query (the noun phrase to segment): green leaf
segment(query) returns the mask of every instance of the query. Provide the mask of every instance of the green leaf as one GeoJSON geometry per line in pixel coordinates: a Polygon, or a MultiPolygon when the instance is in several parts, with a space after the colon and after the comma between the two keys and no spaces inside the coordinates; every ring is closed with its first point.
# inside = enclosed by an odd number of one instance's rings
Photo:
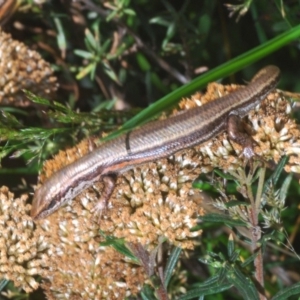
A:
{"type": "Polygon", "coordinates": [[[299,298],[300,292],[300,283],[297,283],[293,285],[285,288],[279,291],[271,300],[285,300],[294,295],[298,296],[299,298]]]}
{"type": "Polygon", "coordinates": [[[85,59],[89,60],[93,60],[94,58],[94,54],[84,50],[81,50],[77,49],[79,50],[74,50],[74,54],[75,54],[85,59]]]}
{"type": "Polygon", "coordinates": [[[30,149],[20,149],[16,151],[11,155],[10,154],[10,158],[19,158],[23,155],[28,152],[30,153],[31,152],[30,149]]]}
{"type": "Polygon", "coordinates": [[[149,20],[149,23],[152,24],[158,24],[166,27],[170,26],[170,21],[167,20],[159,16],[160,17],[155,17],[149,20]]]}
{"type": "Polygon", "coordinates": [[[206,14],[199,17],[199,26],[198,24],[199,31],[199,35],[208,35],[211,28],[212,21],[213,21],[208,14],[206,14]]]}
{"type": "Polygon", "coordinates": [[[106,241],[99,244],[102,246],[111,246],[121,254],[125,256],[138,263],[139,261],[132,253],[127,247],[124,240],[122,239],[118,239],[113,237],[107,236],[105,236],[106,240],[106,241]]]}
{"type": "MultiPolygon", "coordinates": [[[[10,148],[4,148],[2,147],[0,151],[0,161],[5,157],[9,155],[9,153],[13,150],[10,148]]],[[[1,130],[0,133],[1,135],[1,130]]]]}
{"type": "Polygon", "coordinates": [[[56,26],[58,32],[57,37],[57,42],[60,50],[64,52],[66,52],[65,51],[67,47],[67,43],[64,31],[60,18],[56,17],[54,17],[54,22],[56,26]]]}
{"type": "Polygon", "coordinates": [[[229,259],[231,263],[232,263],[236,262],[239,258],[240,256],[240,252],[242,251],[238,250],[233,251],[231,254],[229,252],[228,255],[230,254],[230,255],[229,259]]]}
{"type": "Polygon", "coordinates": [[[208,280],[200,284],[197,284],[197,287],[191,290],[187,291],[185,295],[179,297],[178,300],[185,300],[192,299],[206,295],[211,295],[219,293],[227,290],[232,287],[232,284],[227,281],[221,281],[218,273],[217,275],[213,276],[208,280]]]}
{"type": "Polygon", "coordinates": [[[240,220],[235,220],[230,217],[230,216],[219,214],[215,214],[211,213],[213,214],[209,214],[199,217],[199,218],[202,222],[221,223],[222,223],[231,227],[232,226],[246,226],[247,228],[247,223],[244,222],[240,220]]]}
{"type": "Polygon", "coordinates": [[[193,182],[193,188],[196,188],[202,190],[200,191],[218,192],[217,187],[216,189],[216,184],[215,182],[211,183],[207,181],[199,180],[195,182],[193,182]]]}
{"type": "Polygon", "coordinates": [[[109,64],[104,62],[103,64],[104,72],[114,81],[118,83],[119,83],[118,77],[117,76],[113,69],[111,68],[109,64]]]}
{"type": "Polygon", "coordinates": [[[162,44],[162,48],[165,49],[166,46],[174,36],[176,27],[175,23],[171,23],[168,28],[167,31],[165,39],[164,39],[162,44]]]}
{"type": "Polygon", "coordinates": [[[112,20],[119,12],[118,10],[114,10],[106,17],[106,21],[108,22],[112,20]]]}
{"type": "Polygon", "coordinates": [[[241,267],[246,267],[248,265],[253,262],[256,257],[258,253],[256,252],[253,254],[244,261],[241,265],[241,267]]]}
{"type": "Polygon", "coordinates": [[[227,278],[238,290],[242,296],[243,299],[248,300],[259,300],[259,295],[255,286],[253,282],[247,277],[236,267],[232,267],[230,272],[228,273],[227,278]]]}
{"type": "Polygon", "coordinates": [[[93,62],[91,63],[80,71],[76,76],[76,79],[80,80],[81,79],[90,73],[93,74],[94,74],[94,71],[96,67],[96,64],[93,62]]]}
{"type": "Polygon", "coordinates": [[[271,183],[275,186],[278,181],[280,176],[289,158],[288,156],[284,156],[277,165],[276,168],[272,174],[265,183],[263,188],[263,192],[264,194],[266,190],[267,191],[271,183]]]}
{"type": "Polygon", "coordinates": [[[95,39],[95,38],[89,29],[86,29],[85,32],[85,40],[87,48],[91,51],[93,51],[97,52],[99,49],[99,41],[95,39]]]}
{"type": "Polygon", "coordinates": [[[165,268],[164,279],[164,286],[167,287],[171,278],[174,269],[177,264],[178,261],[181,253],[182,251],[182,249],[178,247],[174,247],[168,259],[167,264],[165,268]]]}
{"type": "Polygon", "coordinates": [[[27,116],[29,115],[28,112],[23,109],[18,108],[14,107],[1,107],[1,111],[4,111],[6,113],[13,113],[18,115],[27,116]]]}
{"type": "Polygon", "coordinates": [[[290,185],[293,178],[293,175],[291,174],[289,174],[285,179],[280,189],[280,192],[279,197],[282,203],[284,203],[287,196],[290,185]]]}
{"type": "Polygon", "coordinates": [[[150,70],[151,68],[151,66],[149,62],[145,56],[141,53],[137,53],[136,58],[139,66],[141,70],[141,71],[146,72],[150,70]]]}
{"type": "Polygon", "coordinates": [[[17,118],[15,116],[6,111],[0,110],[0,124],[10,127],[18,127],[23,125],[17,120],[17,118]]]}
{"type": "Polygon", "coordinates": [[[154,300],[155,298],[153,290],[154,289],[147,284],[146,283],[143,287],[142,291],[141,292],[141,296],[143,300],[154,300]]]}
{"type": "Polygon", "coordinates": [[[24,92],[29,99],[34,103],[42,105],[51,106],[51,101],[50,101],[47,99],[39,97],[30,92],[31,91],[24,90],[24,92]]]}
{"type": "Polygon", "coordinates": [[[124,13],[131,16],[136,16],[136,14],[134,10],[130,9],[126,8],[128,9],[124,9],[124,13]]]}
{"type": "Polygon", "coordinates": [[[111,39],[107,39],[101,47],[97,53],[98,56],[106,56],[106,52],[107,52],[111,44],[111,39]]]}
{"type": "Polygon", "coordinates": [[[235,180],[237,179],[233,176],[231,174],[222,172],[220,169],[214,169],[214,173],[215,173],[222,178],[229,180],[235,180]]]}
{"type": "Polygon", "coordinates": [[[227,247],[227,252],[229,257],[233,255],[234,251],[234,241],[232,237],[232,235],[230,235],[228,240],[227,247]]]}
{"type": "Polygon", "coordinates": [[[9,281],[10,280],[3,279],[1,280],[0,281],[0,291],[2,291],[8,283],[9,281]]]}

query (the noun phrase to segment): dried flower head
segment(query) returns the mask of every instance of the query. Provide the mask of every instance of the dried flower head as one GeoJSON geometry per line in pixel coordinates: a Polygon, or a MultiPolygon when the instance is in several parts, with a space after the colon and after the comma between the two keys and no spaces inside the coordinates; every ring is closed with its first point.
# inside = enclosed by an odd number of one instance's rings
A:
{"type": "MultiPolygon", "coordinates": [[[[202,231],[194,232],[189,231],[197,224],[197,219],[203,212],[197,198],[193,197],[194,193],[192,184],[199,174],[199,170],[191,159],[194,150],[184,150],[167,159],[163,159],[155,163],[150,163],[133,169],[118,178],[116,187],[110,202],[112,209],[108,209],[100,222],[101,230],[116,237],[123,238],[128,242],[139,243],[154,248],[158,243],[158,238],[162,236],[168,238],[170,243],[184,248],[193,248],[195,242],[194,237],[199,235],[202,231]]],[[[52,160],[46,162],[40,177],[41,183],[55,171],[88,152],[88,141],[84,141],[74,148],[61,152],[52,160]]],[[[82,209],[89,211],[96,205],[104,185],[100,181],[77,197],[82,204],[82,209]]],[[[65,210],[73,209],[67,206],[65,210]]]]}
{"type": "MultiPolygon", "coordinates": [[[[181,152],[168,159],[162,159],[155,163],[150,163],[133,169],[127,172],[118,179],[117,186],[111,200],[110,204],[114,209],[109,209],[101,221],[101,229],[117,237],[124,238],[127,242],[139,243],[146,245],[152,250],[157,245],[160,237],[165,237],[170,244],[184,248],[193,249],[196,242],[195,237],[201,235],[201,231],[191,232],[191,229],[197,225],[198,217],[203,214],[200,201],[194,196],[194,192],[192,188],[192,182],[197,178],[199,170],[197,170],[190,159],[186,157],[185,153],[181,152]]],[[[93,203],[97,198],[97,194],[94,194],[90,191],[86,196],[88,209],[92,207],[93,203]]],[[[96,188],[100,190],[98,185],[96,188]]]]}
{"type": "MultiPolygon", "coordinates": [[[[113,249],[108,247],[100,247],[99,243],[105,240],[100,234],[101,227],[97,222],[93,222],[93,214],[88,210],[84,208],[81,202],[77,202],[74,206],[68,205],[57,213],[52,215],[45,220],[41,220],[38,225],[51,234],[51,259],[49,262],[49,271],[44,277],[43,287],[48,299],[122,299],[139,292],[146,277],[141,267],[125,260],[124,257],[113,249]]],[[[60,151],[58,155],[52,160],[46,161],[40,179],[44,180],[61,167],[72,162],[90,151],[91,147],[91,140],[85,140],[74,147],[65,151],[60,151]]]]}
{"type": "Polygon", "coordinates": [[[25,96],[22,90],[26,89],[37,95],[47,98],[56,91],[57,87],[56,81],[56,77],[53,76],[53,72],[49,64],[35,51],[29,50],[27,46],[19,41],[13,40],[11,36],[0,30],[0,104],[8,104],[20,106],[26,106],[32,104],[25,96]]]}
{"type": "MultiPolygon", "coordinates": [[[[165,159],[160,162],[148,164],[130,171],[125,174],[118,179],[117,187],[111,199],[111,205],[99,223],[99,218],[94,216],[91,212],[97,201],[102,190],[102,182],[98,183],[85,191],[78,197],[79,201],[74,201],[46,219],[39,222],[40,226],[51,231],[51,261],[49,262],[50,270],[45,278],[50,281],[43,286],[47,291],[47,295],[61,295],[57,298],[70,297],[78,297],[99,299],[105,295],[110,299],[122,299],[121,295],[134,295],[140,290],[147,277],[143,268],[126,261],[117,253],[113,254],[112,249],[99,247],[99,243],[104,240],[99,234],[100,229],[106,234],[125,239],[126,242],[141,243],[151,250],[157,245],[160,237],[166,237],[171,244],[175,244],[185,248],[193,248],[195,244],[194,236],[199,236],[201,231],[190,233],[190,229],[196,225],[198,215],[203,213],[198,201],[193,200],[192,182],[197,177],[199,172],[184,158],[186,154],[182,153],[170,159],[165,159]],[[187,174],[182,174],[185,169],[187,174]],[[106,268],[110,268],[109,272],[106,268]]],[[[90,141],[83,141],[75,147],[66,151],[62,151],[52,160],[46,162],[40,177],[41,182],[62,166],[72,162],[88,152],[90,148],[90,141]]]]}
{"type": "MultiPolygon", "coordinates": [[[[51,270],[46,277],[50,282],[44,284],[50,295],[61,295],[57,298],[65,299],[65,295],[72,298],[81,297],[97,298],[106,295],[114,299],[121,294],[131,295],[138,291],[145,276],[140,268],[134,268],[118,258],[111,259],[115,254],[98,246],[102,239],[99,235],[99,230],[132,243],[141,244],[150,250],[157,246],[161,237],[167,237],[168,243],[192,250],[196,242],[194,237],[201,235],[201,231],[193,232],[189,230],[196,225],[198,216],[204,213],[198,193],[192,187],[192,183],[200,173],[211,171],[216,166],[228,172],[245,166],[244,159],[238,155],[242,150],[240,146],[228,140],[226,132],[217,137],[201,145],[180,151],[174,155],[157,161],[133,168],[118,177],[117,185],[110,200],[109,206],[100,220],[91,213],[103,190],[102,182],[97,183],[84,191],[73,201],[45,220],[40,221],[44,228],[51,228],[52,245],[51,270]],[[127,281],[134,273],[138,281],[127,281]],[[110,264],[109,277],[102,274],[109,274],[105,267],[110,264]],[[83,282],[83,286],[78,285],[78,275],[83,282]],[[110,282],[125,284],[115,284],[113,290],[110,282]],[[95,272],[100,275],[95,277],[95,272]]],[[[298,152],[292,146],[300,142],[300,130],[289,117],[290,105],[276,92],[269,95],[257,110],[251,112],[248,119],[257,133],[252,137],[256,141],[255,152],[266,160],[271,158],[278,161],[282,155],[290,154],[297,159],[290,159],[287,169],[299,167],[298,152]]],[[[41,185],[54,172],[89,152],[89,141],[84,141],[75,147],[61,152],[52,160],[46,162],[39,180],[41,185]]],[[[210,84],[206,95],[196,94],[190,99],[183,100],[180,106],[184,109],[211,101],[240,87],[235,85],[227,86],[210,84]]]]}
{"type": "Polygon", "coordinates": [[[100,233],[99,226],[96,222],[92,222],[93,215],[89,211],[82,209],[81,203],[77,202],[73,208],[61,210],[58,215],[54,214],[45,220],[39,221],[39,225],[46,231],[51,232],[51,260],[48,262],[49,270],[44,276],[44,281],[42,285],[48,299],[123,299],[140,291],[145,280],[146,276],[141,267],[129,261],[126,261],[122,255],[112,248],[108,247],[103,247],[98,245],[105,240],[100,233]]]}
{"type": "Polygon", "coordinates": [[[19,198],[14,198],[14,195],[9,191],[7,187],[3,186],[0,189],[0,248],[0,267],[1,277],[14,282],[15,286],[24,289],[27,293],[37,289],[39,283],[35,281],[35,276],[45,276],[49,257],[47,253],[48,245],[44,234],[42,230],[38,228],[35,229],[34,223],[29,215],[31,207],[31,205],[25,203],[28,197],[24,195],[19,198]]]}
{"type": "MultiPolygon", "coordinates": [[[[291,104],[283,97],[281,92],[276,92],[269,94],[257,109],[250,112],[246,118],[246,120],[254,130],[255,134],[251,136],[255,142],[254,146],[255,152],[259,157],[266,161],[273,160],[278,163],[282,156],[286,155],[290,157],[289,161],[285,167],[285,171],[300,173],[300,161],[299,157],[300,133],[299,127],[290,116],[291,110],[291,104]]],[[[217,137],[201,145],[195,147],[196,155],[201,172],[206,172],[211,170],[216,167],[220,168],[225,172],[238,169],[245,166],[245,162],[241,154],[243,150],[241,146],[229,140],[226,131],[217,137]]],[[[195,105],[201,105],[216,98],[230,93],[239,88],[238,84],[225,86],[215,83],[211,83],[208,87],[206,94],[202,96],[198,94],[196,98],[195,105]]],[[[191,101],[184,100],[181,104],[181,108],[191,107],[191,101]]]]}

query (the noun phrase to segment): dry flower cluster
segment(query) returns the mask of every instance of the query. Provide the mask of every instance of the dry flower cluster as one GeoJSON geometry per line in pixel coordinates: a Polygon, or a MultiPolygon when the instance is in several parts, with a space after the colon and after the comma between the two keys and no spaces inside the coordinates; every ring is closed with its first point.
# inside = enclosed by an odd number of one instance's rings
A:
{"type": "MultiPolygon", "coordinates": [[[[274,91],[266,98],[257,109],[250,112],[247,117],[248,122],[255,133],[252,137],[255,142],[254,148],[257,155],[265,161],[272,160],[278,163],[281,157],[285,155],[291,156],[285,168],[286,172],[291,172],[300,173],[299,149],[300,143],[300,135],[299,128],[293,119],[290,118],[291,106],[289,102],[283,97],[281,92],[274,91]]],[[[197,153],[198,163],[201,169],[200,173],[206,173],[217,167],[224,171],[235,170],[245,165],[244,158],[239,156],[242,152],[242,147],[234,142],[228,140],[227,134],[223,133],[216,138],[194,148],[197,153]]],[[[202,96],[197,94],[188,99],[182,101],[180,105],[183,110],[186,106],[191,108],[197,105],[201,105],[223,95],[230,93],[240,87],[237,85],[231,85],[225,86],[216,83],[212,83],[208,85],[206,94],[202,96]]]]}
{"type": "Polygon", "coordinates": [[[27,292],[31,292],[38,287],[38,283],[35,279],[36,276],[46,276],[48,268],[49,257],[47,252],[48,246],[46,241],[45,232],[40,228],[35,228],[34,222],[29,215],[30,213],[31,205],[26,203],[28,196],[24,195],[19,198],[14,198],[14,196],[7,187],[3,186],[0,189],[0,232],[0,268],[1,278],[13,281],[16,287],[20,287],[27,292]]]}
{"type": "MultiPolygon", "coordinates": [[[[217,166],[226,172],[244,166],[244,160],[236,154],[242,151],[240,146],[228,141],[226,132],[199,146],[181,151],[170,157],[140,166],[126,172],[118,178],[116,188],[110,200],[109,207],[100,221],[92,215],[91,210],[99,198],[103,187],[101,182],[84,191],[70,203],[46,219],[38,222],[36,230],[46,237],[48,246],[47,269],[40,273],[44,277],[43,287],[49,299],[121,299],[137,293],[147,278],[141,267],[127,260],[109,247],[100,247],[99,243],[104,240],[99,232],[119,238],[124,238],[126,242],[141,244],[150,251],[158,245],[160,237],[166,237],[169,243],[187,249],[192,249],[197,242],[195,238],[201,235],[201,231],[195,232],[189,230],[197,224],[197,218],[204,213],[200,201],[199,193],[192,189],[192,183],[200,173],[208,172],[217,166]]],[[[257,133],[252,137],[256,141],[255,152],[266,160],[272,159],[276,162],[284,155],[291,155],[285,170],[299,172],[299,154],[300,132],[294,121],[289,118],[291,108],[288,102],[281,97],[280,93],[274,92],[261,104],[259,109],[249,113],[248,121],[257,133]]],[[[90,141],[83,141],[74,148],[60,152],[55,158],[46,162],[39,179],[41,185],[51,174],[90,151],[90,141]]],[[[225,86],[213,83],[209,85],[206,95],[196,94],[190,99],[183,100],[180,105],[182,109],[187,109],[196,105],[200,105],[237,89],[237,85],[225,86]]]]}
{"type": "MultiPolygon", "coordinates": [[[[109,295],[108,299],[122,299],[139,291],[147,277],[142,267],[133,264],[118,256],[112,259],[109,248],[99,248],[99,242],[103,241],[99,234],[99,230],[118,238],[124,238],[126,242],[140,243],[150,250],[157,246],[160,237],[166,237],[170,243],[186,248],[193,248],[195,242],[194,237],[199,236],[202,232],[189,232],[197,223],[197,218],[203,211],[199,202],[194,198],[188,199],[193,193],[191,186],[192,181],[197,177],[197,171],[184,157],[183,152],[180,156],[145,165],[128,172],[119,178],[109,209],[100,221],[90,212],[98,199],[102,188],[102,183],[95,184],[93,188],[87,189],[76,201],[71,203],[45,220],[40,221],[40,225],[47,230],[51,231],[51,239],[53,263],[62,262],[58,267],[52,267],[51,284],[44,286],[48,295],[61,295],[56,299],[68,299],[62,295],[74,296],[74,291],[78,291],[78,295],[84,299],[100,299],[109,295]],[[73,271],[80,273],[81,282],[85,288],[80,287],[73,276],[72,287],[66,279],[66,273],[73,269],[75,256],[78,261],[85,262],[76,267],[73,271]],[[109,265],[110,271],[106,271],[106,265],[109,265]],[[183,174],[186,169],[190,175],[183,174]],[[98,276],[93,276],[96,269],[98,276]],[[115,286],[121,282],[125,285],[115,286]],[[114,282],[114,286],[106,282],[114,282]]],[[[44,180],[63,165],[70,163],[89,151],[90,141],[83,141],[77,147],[61,152],[52,160],[46,162],[40,178],[44,180]]]]}
{"type": "Polygon", "coordinates": [[[36,95],[46,98],[52,97],[57,88],[56,79],[50,66],[50,64],[43,59],[40,54],[33,50],[29,50],[26,45],[13,39],[10,35],[3,32],[0,27],[0,104],[4,105],[27,106],[32,104],[24,95],[23,89],[29,90],[36,95]]]}

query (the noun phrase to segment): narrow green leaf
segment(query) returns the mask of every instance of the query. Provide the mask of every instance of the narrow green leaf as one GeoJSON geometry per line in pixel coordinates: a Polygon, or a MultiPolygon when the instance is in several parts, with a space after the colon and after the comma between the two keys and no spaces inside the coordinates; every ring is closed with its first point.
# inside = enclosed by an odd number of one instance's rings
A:
{"type": "Polygon", "coordinates": [[[249,257],[242,263],[241,262],[241,267],[245,267],[251,263],[253,263],[253,262],[257,255],[257,252],[256,252],[249,257]]]}
{"type": "Polygon", "coordinates": [[[33,102],[39,104],[44,105],[53,109],[65,112],[68,111],[68,112],[72,112],[72,110],[66,106],[59,102],[55,101],[51,101],[47,99],[39,97],[40,96],[35,95],[29,91],[25,90],[23,91],[25,92],[27,97],[33,102]]]}
{"type": "Polygon", "coordinates": [[[142,300],[153,300],[152,296],[153,298],[153,295],[150,296],[152,297],[148,297],[148,295],[146,293],[142,292],[141,293],[142,300]]]}
{"type": "Polygon", "coordinates": [[[153,290],[152,286],[151,288],[147,283],[146,285],[144,285],[142,290],[141,292],[141,296],[143,300],[154,300],[155,298],[153,290]]]}
{"type": "Polygon", "coordinates": [[[119,12],[117,9],[115,10],[114,10],[106,17],[106,21],[108,22],[114,18],[119,12]]]}
{"type": "Polygon", "coordinates": [[[130,9],[126,8],[128,9],[124,9],[124,13],[131,16],[136,16],[136,14],[134,10],[130,9]]]}
{"type": "Polygon", "coordinates": [[[293,285],[285,288],[279,291],[271,300],[285,300],[294,295],[298,296],[299,298],[300,292],[300,283],[297,283],[293,285]]]}
{"type": "MultiPolygon", "coordinates": [[[[226,278],[228,272],[227,268],[222,267],[219,272],[219,282],[228,282],[226,278]]],[[[226,264],[225,265],[226,267],[226,264]]]]}
{"type": "Polygon", "coordinates": [[[184,295],[179,297],[178,300],[185,300],[192,299],[206,295],[211,295],[219,293],[227,290],[233,286],[228,282],[220,281],[219,275],[215,275],[209,279],[209,281],[204,282],[200,284],[197,284],[197,287],[189,291],[184,295]]]}
{"type": "Polygon", "coordinates": [[[227,252],[229,257],[232,256],[232,255],[234,251],[234,241],[232,235],[230,235],[228,240],[227,247],[227,252]]]}
{"type": "Polygon", "coordinates": [[[0,110],[0,122],[4,125],[6,125],[10,127],[17,127],[22,126],[20,122],[19,122],[15,116],[6,111],[0,110]]]}
{"type": "Polygon", "coordinates": [[[27,111],[25,111],[22,109],[21,109],[14,107],[1,107],[1,111],[7,112],[9,113],[13,113],[19,115],[27,116],[29,115],[27,111]]]}
{"type": "Polygon", "coordinates": [[[141,53],[137,53],[136,58],[139,66],[141,70],[141,71],[146,72],[150,70],[151,68],[151,66],[147,58],[141,53]]]}
{"type": "Polygon", "coordinates": [[[0,161],[5,157],[7,157],[12,150],[11,148],[2,148],[2,149],[0,148],[1,149],[0,152],[0,161]]]}
{"type": "Polygon", "coordinates": [[[199,217],[199,218],[202,222],[221,223],[222,223],[229,226],[247,226],[247,223],[244,222],[240,220],[235,220],[231,218],[232,217],[225,215],[217,214],[211,213],[213,214],[209,214],[199,217]]]}
{"type": "Polygon", "coordinates": [[[11,155],[10,154],[10,158],[19,158],[23,155],[28,152],[29,153],[32,151],[29,149],[20,149],[16,151],[11,155]]]}
{"type": "Polygon", "coordinates": [[[216,185],[215,183],[211,183],[207,181],[199,180],[197,181],[192,184],[194,189],[195,188],[200,189],[201,191],[218,192],[218,191],[215,186],[216,185]]]}
{"type": "Polygon", "coordinates": [[[113,69],[111,68],[109,64],[105,63],[103,63],[104,72],[114,81],[118,83],[119,83],[118,77],[117,76],[113,69]]]}
{"type": "Polygon", "coordinates": [[[180,256],[182,249],[178,247],[174,247],[168,259],[167,264],[165,269],[164,278],[164,286],[167,288],[175,267],[176,266],[180,256]]]}
{"type": "Polygon", "coordinates": [[[105,236],[106,240],[106,241],[99,244],[102,246],[111,246],[121,254],[137,262],[139,261],[126,246],[125,242],[123,239],[119,239],[111,237],[105,236]]]}
{"type": "Polygon", "coordinates": [[[111,39],[109,39],[105,40],[105,41],[99,50],[98,49],[97,55],[100,56],[105,56],[106,58],[106,53],[108,50],[111,44],[111,39]]]}
{"type": "Polygon", "coordinates": [[[88,60],[93,60],[94,58],[94,54],[84,50],[76,49],[75,51],[74,49],[74,54],[76,54],[76,55],[88,60]]]}
{"type": "Polygon", "coordinates": [[[64,52],[66,51],[67,45],[66,39],[63,26],[62,25],[60,18],[56,17],[54,17],[54,22],[56,26],[58,34],[57,35],[57,42],[60,50],[64,52]]]}
{"type": "Polygon", "coordinates": [[[235,250],[229,258],[230,262],[233,263],[237,261],[240,256],[240,252],[242,251],[239,250],[235,250]]]}
{"type": "Polygon", "coordinates": [[[232,267],[231,269],[232,271],[228,273],[227,277],[228,281],[232,283],[238,290],[241,294],[244,300],[259,300],[259,295],[255,286],[251,280],[247,277],[236,267],[232,267]]]}
{"type": "Polygon", "coordinates": [[[18,175],[22,174],[27,175],[31,174],[36,175],[39,170],[39,168],[37,164],[29,166],[27,166],[23,168],[0,168],[0,174],[4,175],[13,174],[18,174],[18,175]]]}
{"type": "Polygon", "coordinates": [[[291,181],[292,181],[293,177],[292,173],[291,175],[290,173],[285,179],[280,189],[280,193],[279,197],[282,203],[284,203],[287,196],[291,181]]]}
{"type": "Polygon", "coordinates": [[[48,100],[44,98],[39,97],[30,92],[31,91],[24,90],[24,92],[29,99],[33,102],[37,104],[39,104],[49,106],[51,105],[51,102],[48,100]]]}
{"type": "Polygon", "coordinates": [[[164,50],[166,46],[174,36],[176,27],[174,22],[170,24],[167,30],[166,36],[164,40],[163,39],[162,47],[164,50]]]}
{"type": "Polygon", "coordinates": [[[152,24],[157,24],[167,27],[170,25],[170,21],[168,21],[165,19],[159,16],[160,17],[155,17],[149,20],[149,23],[152,24]]]}
{"type": "Polygon", "coordinates": [[[275,186],[289,158],[288,156],[284,156],[279,162],[276,167],[274,171],[270,177],[266,181],[263,188],[263,194],[269,188],[271,181],[275,186]]]}
{"type": "Polygon", "coordinates": [[[222,178],[229,180],[235,180],[235,177],[227,173],[222,172],[220,169],[215,169],[214,172],[215,173],[221,177],[222,178]]]}
{"type": "Polygon", "coordinates": [[[2,279],[0,281],[0,291],[2,291],[5,287],[9,281],[10,280],[2,279]]]}
{"type": "Polygon", "coordinates": [[[88,74],[93,72],[93,69],[95,69],[96,64],[93,62],[91,63],[80,71],[76,76],[76,79],[80,80],[81,79],[87,75],[88,74]]]}
{"type": "Polygon", "coordinates": [[[85,40],[87,48],[91,51],[97,51],[99,48],[99,41],[96,40],[90,30],[87,28],[85,31],[85,40]]]}
{"type": "Polygon", "coordinates": [[[5,141],[18,139],[22,138],[22,134],[21,134],[20,130],[16,130],[4,128],[0,128],[0,141],[5,141]]]}

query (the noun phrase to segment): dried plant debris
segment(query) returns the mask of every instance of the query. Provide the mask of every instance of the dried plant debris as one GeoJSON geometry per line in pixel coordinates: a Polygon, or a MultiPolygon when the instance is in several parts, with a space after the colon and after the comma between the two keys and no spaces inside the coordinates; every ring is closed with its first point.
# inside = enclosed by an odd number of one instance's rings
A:
{"type": "Polygon", "coordinates": [[[0,105],[4,105],[27,106],[33,104],[26,97],[23,91],[24,88],[35,94],[45,98],[52,98],[57,88],[56,78],[53,74],[50,64],[43,59],[40,54],[35,51],[31,50],[24,44],[13,39],[10,35],[5,33],[0,28],[0,105]]]}

